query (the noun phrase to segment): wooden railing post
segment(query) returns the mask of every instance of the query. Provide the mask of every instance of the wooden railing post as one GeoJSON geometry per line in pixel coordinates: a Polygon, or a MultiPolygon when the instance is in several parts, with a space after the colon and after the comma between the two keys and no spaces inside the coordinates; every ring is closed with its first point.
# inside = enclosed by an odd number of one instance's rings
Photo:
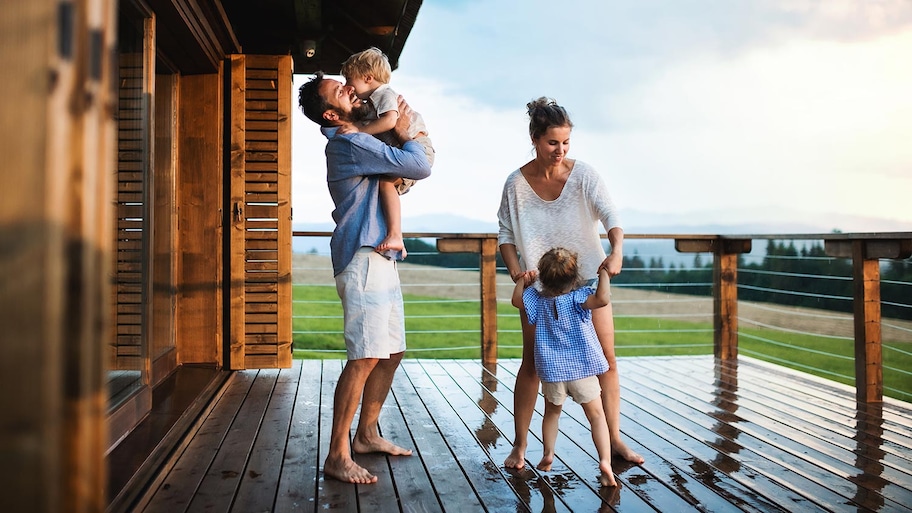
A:
{"type": "Polygon", "coordinates": [[[496,237],[483,236],[468,238],[438,238],[437,243],[438,251],[442,253],[463,252],[479,253],[480,257],[481,344],[481,356],[483,364],[495,364],[497,360],[497,321],[496,258],[498,247],[496,237]]]}
{"type": "Polygon", "coordinates": [[[881,322],[880,273],[880,258],[908,258],[912,252],[912,241],[904,239],[880,239],[874,240],[855,239],[845,240],[825,241],[825,252],[832,256],[852,259],[853,267],[853,295],[855,355],[856,400],[860,402],[883,402],[883,358],[881,322]]]}
{"type": "Polygon", "coordinates": [[[713,273],[713,295],[714,353],[715,357],[724,360],[733,360],[737,358],[738,350],[738,322],[737,277],[737,259],[739,254],[751,251],[751,239],[734,239],[713,238],[709,239],[675,239],[675,247],[680,252],[714,252],[713,273]]]}

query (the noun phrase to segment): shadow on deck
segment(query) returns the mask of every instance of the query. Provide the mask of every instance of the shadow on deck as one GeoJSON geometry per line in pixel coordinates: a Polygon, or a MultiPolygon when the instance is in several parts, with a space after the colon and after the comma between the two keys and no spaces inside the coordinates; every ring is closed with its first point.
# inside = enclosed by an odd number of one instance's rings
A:
{"type": "Polygon", "coordinates": [[[381,416],[382,434],[415,451],[412,457],[359,456],[355,459],[379,476],[379,484],[358,486],[324,479],[319,467],[328,446],[333,390],[342,367],[342,361],[295,360],[293,369],[236,371],[140,496],[132,511],[177,513],[181,511],[276,512],[337,510],[371,512],[416,511],[706,511],[912,511],[912,406],[893,400],[874,405],[856,405],[854,389],[742,356],[738,362],[718,363],[712,356],[620,358],[622,397],[622,429],[629,444],[647,459],[641,466],[616,461],[613,467],[621,485],[618,489],[598,488],[597,459],[582,409],[570,401],[565,405],[553,471],[534,471],[540,453],[541,396],[533,420],[526,469],[512,472],[502,466],[512,440],[512,387],[519,360],[502,360],[488,371],[475,360],[405,360],[381,416]]]}

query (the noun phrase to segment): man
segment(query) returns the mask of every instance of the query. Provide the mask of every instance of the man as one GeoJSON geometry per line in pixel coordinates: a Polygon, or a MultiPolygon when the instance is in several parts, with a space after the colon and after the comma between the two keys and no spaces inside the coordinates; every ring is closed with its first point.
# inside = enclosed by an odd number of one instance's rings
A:
{"type": "Polygon", "coordinates": [[[378,478],[352,460],[352,453],[383,452],[392,455],[410,455],[412,451],[398,446],[379,436],[378,417],[405,349],[403,304],[396,263],[402,252],[379,253],[374,249],[386,238],[387,228],[380,206],[379,185],[381,176],[396,176],[418,180],[430,176],[430,167],[422,146],[408,136],[410,108],[400,97],[399,119],[393,131],[402,149],[389,146],[370,135],[358,132],[356,122],[369,113],[369,106],[361,104],[352,87],[318,74],[299,89],[299,106],[307,117],[320,125],[328,140],[326,148],[328,187],[336,208],[332,214],[336,224],[330,244],[336,287],[343,305],[347,361],[335,389],[333,421],[329,452],[324,462],[324,475],[343,481],[362,484],[376,482],[378,478]],[[362,403],[359,423],[354,438],[349,440],[351,425],[360,399],[362,403]]]}

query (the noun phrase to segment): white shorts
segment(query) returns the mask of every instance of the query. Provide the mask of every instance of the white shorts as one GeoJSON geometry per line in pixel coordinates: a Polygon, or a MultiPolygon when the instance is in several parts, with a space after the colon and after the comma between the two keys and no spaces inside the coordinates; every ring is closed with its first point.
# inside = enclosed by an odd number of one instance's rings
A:
{"type": "Polygon", "coordinates": [[[343,305],[344,325],[344,336],[348,360],[370,358],[388,359],[392,354],[404,352],[406,348],[403,301],[396,262],[376,253],[371,247],[361,247],[344,270],[335,277],[337,291],[343,305]]]}
{"type": "Polygon", "coordinates": [[[542,392],[546,400],[551,403],[557,405],[562,405],[569,394],[576,403],[584,404],[593,400],[599,397],[601,393],[600,383],[597,376],[591,376],[577,380],[561,382],[542,382],[542,392]]]}

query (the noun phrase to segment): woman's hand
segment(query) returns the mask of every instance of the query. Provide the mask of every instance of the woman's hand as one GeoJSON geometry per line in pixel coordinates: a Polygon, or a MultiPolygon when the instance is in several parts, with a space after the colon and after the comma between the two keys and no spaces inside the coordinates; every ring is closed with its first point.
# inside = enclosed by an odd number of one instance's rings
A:
{"type": "Polygon", "coordinates": [[[619,253],[613,252],[607,256],[599,266],[599,271],[603,270],[607,271],[608,275],[612,277],[619,275],[621,271],[623,261],[622,257],[619,253]]]}

